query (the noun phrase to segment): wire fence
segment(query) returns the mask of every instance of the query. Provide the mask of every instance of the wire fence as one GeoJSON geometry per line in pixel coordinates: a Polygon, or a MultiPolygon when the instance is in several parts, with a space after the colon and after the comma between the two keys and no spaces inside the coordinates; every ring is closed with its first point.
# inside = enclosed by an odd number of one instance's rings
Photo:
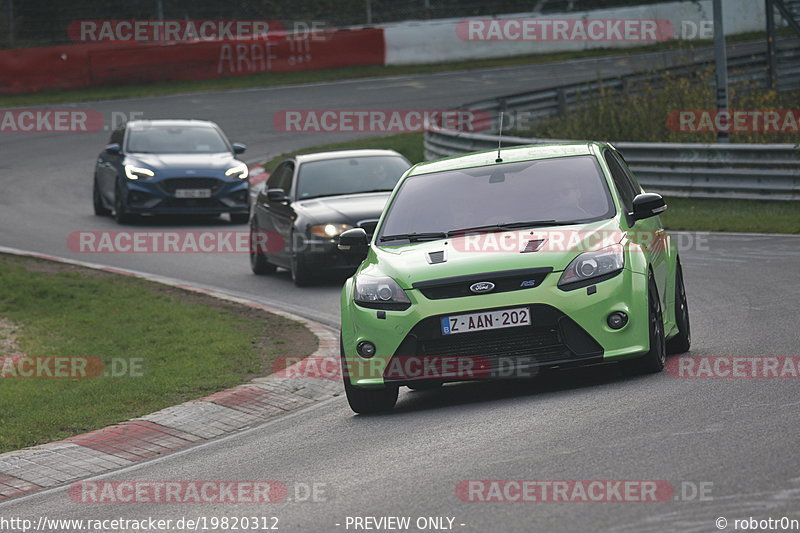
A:
{"type": "Polygon", "coordinates": [[[510,13],[549,13],[579,11],[601,8],[663,2],[668,0],[505,0],[356,0],[241,0],[233,2],[213,0],[73,0],[66,2],[48,0],[0,0],[0,48],[18,48],[71,43],[68,31],[70,23],[83,20],[277,20],[285,23],[314,21],[329,27],[379,24],[411,20],[498,15],[510,13]]]}

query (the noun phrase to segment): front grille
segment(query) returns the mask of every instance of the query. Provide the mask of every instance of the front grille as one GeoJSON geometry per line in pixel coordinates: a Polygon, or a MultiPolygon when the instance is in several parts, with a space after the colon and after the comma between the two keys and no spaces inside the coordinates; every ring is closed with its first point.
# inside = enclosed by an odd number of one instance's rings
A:
{"type": "Polygon", "coordinates": [[[495,360],[499,358],[514,358],[529,357],[539,363],[554,361],[570,357],[572,352],[561,342],[558,330],[554,328],[519,327],[442,336],[441,338],[421,341],[419,348],[421,355],[432,356],[472,356],[495,360]]]}
{"type": "Polygon", "coordinates": [[[548,267],[494,272],[482,274],[452,277],[414,283],[412,287],[419,290],[427,298],[431,300],[472,296],[476,294],[469,289],[472,285],[479,282],[490,282],[495,285],[494,289],[487,293],[494,293],[507,292],[536,287],[542,284],[547,275],[553,270],[548,267]]]}
{"type": "Polygon", "coordinates": [[[590,335],[571,319],[554,307],[543,304],[529,305],[532,325],[528,326],[446,335],[441,334],[441,316],[429,317],[416,324],[403,341],[393,356],[397,363],[388,365],[384,378],[389,381],[402,382],[412,381],[420,376],[403,375],[397,372],[397,368],[407,368],[402,364],[410,358],[430,363],[434,369],[437,361],[445,359],[450,361],[467,358],[489,372],[485,377],[503,377],[510,370],[602,360],[603,349],[590,335]]]}
{"type": "Polygon", "coordinates": [[[191,177],[193,178],[172,178],[166,179],[160,182],[160,187],[167,193],[173,195],[177,189],[210,189],[213,194],[223,186],[224,182],[215,178],[191,177]]]}

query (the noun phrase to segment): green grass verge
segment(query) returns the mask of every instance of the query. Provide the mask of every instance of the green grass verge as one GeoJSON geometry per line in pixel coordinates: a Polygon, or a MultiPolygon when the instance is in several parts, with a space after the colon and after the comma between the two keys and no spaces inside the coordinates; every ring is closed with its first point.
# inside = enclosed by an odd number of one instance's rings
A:
{"type": "Polygon", "coordinates": [[[668,209],[661,217],[667,229],[676,230],[779,233],[800,234],[800,201],[775,201],[679,198],[667,197],[668,209]]]}
{"type": "MultiPolygon", "coordinates": [[[[348,79],[384,77],[435,73],[485,68],[549,63],[574,59],[600,57],[614,55],[640,53],[660,50],[681,49],[689,50],[697,46],[707,46],[709,42],[671,42],[624,49],[613,48],[566,52],[440,63],[427,65],[389,66],[367,66],[281,73],[262,73],[245,76],[234,76],[217,79],[167,82],[81,89],[64,91],[46,91],[38,93],[0,96],[0,107],[22,106],[128,98],[137,98],[186,93],[279,86],[308,83],[316,83],[348,79]]],[[[746,34],[728,41],[740,41],[756,38],[759,34],[746,34]]]]}
{"type": "MultiPolygon", "coordinates": [[[[316,350],[316,339],[303,325],[278,316],[132,278],[70,267],[45,261],[0,255],[0,317],[19,325],[18,350],[29,356],[90,356],[102,359],[106,366],[135,358],[141,368],[141,377],[98,377],[91,379],[19,379],[8,377],[0,379],[0,453],[48,442],[96,429],[234,386],[253,377],[271,373],[271,361],[278,355],[306,356],[316,350]]],[[[8,350],[7,342],[0,359],[8,350]]]]}
{"type": "MultiPolygon", "coordinates": [[[[662,218],[668,229],[677,230],[784,233],[800,233],[800,201],[732,200],[696,198],[667,198],[669,207],[662,218]]],[[[318,146],[283,154],[270,160],[264,166],[269,172],[283,159],[291,155],[321,151],[366,148],[376,148],[393,149],[401,153],[414,163],[424,160],[423,133],[408,133],[383,137],[318,146]]]]}

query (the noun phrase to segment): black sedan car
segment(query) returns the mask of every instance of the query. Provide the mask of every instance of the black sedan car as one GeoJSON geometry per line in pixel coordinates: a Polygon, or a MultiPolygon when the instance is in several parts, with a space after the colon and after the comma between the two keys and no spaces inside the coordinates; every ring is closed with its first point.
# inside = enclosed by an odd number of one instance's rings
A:
{"type": "Polygon", "coordinates": [[[213,122],[190,120],[138,120],[129,122],[112,132],[110,143],[98,157],[95,168],[93,194],[94,211],[96,215],[109,215],[113,212],[118,223],[127,223],[140,214],[163,215],[181,214],[204,215],[217,215],[228,213],[233,223],[246,223],[249,217],[248,184],[248,166],[235,157],[247,148],[241,144],[231,144],[220,128],[213,122]]]}
{"type": "Polygon", "coordinates": [[[282,161],[270,176],[264,188],[256,197],[250,224],[251,244],[250,262],[254,274],[273,273],[277,267],[289,268],[296,286],[306,285],[322,272],[355,270],[363,258],[346,254],[337,249],[338,236],[346,230],[361,227],[371,234],[375,227],[390,193],[401,176],[412,164],[397,152],[389,150],[352,150],[300,155],[282,161]]]}

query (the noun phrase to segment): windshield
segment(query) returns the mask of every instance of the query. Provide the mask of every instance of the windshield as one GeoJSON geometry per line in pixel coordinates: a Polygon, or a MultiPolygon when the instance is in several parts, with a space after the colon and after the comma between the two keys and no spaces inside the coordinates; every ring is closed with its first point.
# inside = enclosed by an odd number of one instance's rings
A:
{"type": "Polygon", "coordinates": [[[499,226],[531,221],[531,225],[554,225],[598,220],[611,217],[615,212],[605,179],[595,157],[589,155],[555,158],[502,164],[427,174],[407,178],[393,200],[381,229],[380,236],[384,241],[391,235],[411,235],[407,240],[413,240],[414,234],[441,234],[440,239],[452,232],[471,228],[499,226]]]}
{"type": "Polygon", "coordinates": [[[343,158],[305,163],[300,166],[297,199],[307,199],[316,197],[351,194],[375,191],[391,191],[401,176],[410,166],[409,162],[400,156],[370,156],[364,157],[343,158]]]}
{"type": "Polygon", "coordinates": [[[208,126],[171,126],[150,125],[133,127],[129,130],[127,144],[127,151],[133,153],[179,154],[212,153],[230,152],[230,148],[220,132],[215,128],[208,126]]]}

